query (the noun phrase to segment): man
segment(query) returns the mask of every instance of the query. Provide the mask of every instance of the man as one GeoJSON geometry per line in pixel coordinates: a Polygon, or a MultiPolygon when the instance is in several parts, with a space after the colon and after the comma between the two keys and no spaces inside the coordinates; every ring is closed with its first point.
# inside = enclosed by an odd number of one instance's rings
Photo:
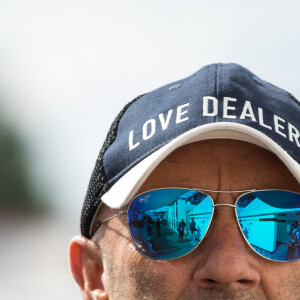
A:
{"type": "Polygon", "coordinates": [[[179,244],[181,242],[182,244],[183,240],[184,232],[186,225],[186,224],[182,218],[178,225],[179,240],[179,244]]]}
{"type": "Polygon", "coordinates": [[[298,221],[295,221],[291,226],[290,232],[289,235],[289,239],[287,255],[287,259],[294,260],[292,259],[297,259],[299,256],[300,238],[300,230],[299,226],[298,221]]]}
{"type": "Polygon", "coordinates": [[[160,235],[160,230],[161,222],[159,218],[157,218],[156,221],[156,227],[157,235],[160,235]]]}
{"type": "Polygon", "coordinates": [[[196,241],[196,233],[197,229],[196,228],[196,224],[194,218],[192,218],[190,224],[190,229],[189,229],[191,233],[190,232],[192,239],[192,244],[194,245],[196,241]]]}
{"type": "Polygon", "coordinates": [[[81,219],[82,236],[73,238],[70,247],[70,260],[72,272],[83,294],[84,299],[279,299],[300,299],[300,258],[287,259],[289,237],[288,222],[299,221],[300,215],[300,133],[300,107],[298,101],[290,94],[262,80],[246,69],[236,64],[214,64],[202,68],[190,77],[165,86],[137,98],[124,108],[113,124],[98,158],[83,207],[81,219]],[[196,216],[202,239],[192,246],[190,240],[179,244],[177,226],[181,219],[187,221],[196,216]],[[159,214],[166,222],[160,236],[155,237],[153,248],[145,246],[147,237],[142,221],[145,216],[155,219],[159,214]]]}

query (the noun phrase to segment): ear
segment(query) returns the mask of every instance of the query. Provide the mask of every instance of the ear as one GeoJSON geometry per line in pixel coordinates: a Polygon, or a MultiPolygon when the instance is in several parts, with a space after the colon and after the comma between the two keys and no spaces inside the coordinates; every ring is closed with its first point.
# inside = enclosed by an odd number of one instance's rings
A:
{"type": "Polygon", "coordinates": [[[105,289],[104,285],[102,281],[103,270],[102,255],[101,251],[95,244],[95,243],[82,236],[75,236],[71,241],[69,251],[70,264],[72,273],[74,278],[79,286],[82,292],[84,299],[105,300],[109,299],[108,294],[105,289]]]}

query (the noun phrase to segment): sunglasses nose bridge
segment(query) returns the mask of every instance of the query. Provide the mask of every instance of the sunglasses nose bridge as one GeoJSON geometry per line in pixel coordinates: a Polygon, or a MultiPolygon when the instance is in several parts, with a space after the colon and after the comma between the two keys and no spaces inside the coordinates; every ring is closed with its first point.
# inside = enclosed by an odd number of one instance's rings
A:
{"type": "Polygon", "coordinates": [[[213,207],[222,206],[229,206],[235,208],[236,208],[236,205],[223,203],[224,204],[220,203],[222,204],[214,204],[213,207]]]}

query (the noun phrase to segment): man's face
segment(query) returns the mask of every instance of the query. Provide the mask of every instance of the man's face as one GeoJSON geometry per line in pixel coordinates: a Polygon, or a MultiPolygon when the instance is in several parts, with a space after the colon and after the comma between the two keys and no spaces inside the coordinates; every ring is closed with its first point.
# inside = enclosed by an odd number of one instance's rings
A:
{"type": "MultiPolygon", "coordinates": [[[[241,234],[236,220],[234,208],[227,206],[220,206],[215,208],[214,216],[209,231],[198,247],[186,256],[175,260],[163,261],[147,259],[137,252],[131,241],[126,216],[115,218],[104,224],[93,239],[97,240],[101,235],[101,240],[97,242],[100,248],[95,250],[94,257],[101,257],[98,262],[101,266],[98,273],[106,299],[190,299],[300,299],[300,262],[281,263],[268,260],[256,254],[248,245],[241,234]]],[[[142,186],[138,193],[157,188],[168,187],[193,187],[212,190],[282,189],[300,192],[299,184],[286,168],[281,161],[269,152],[252,144],[231,140],[208,140],[187,145],[175,151],[159,165],[142,186]]],[[[222,203],[234,204],[239,193],[228,194],[219,192],[214,199],[215,204],[222,203]]],[[[102,220],[113,215],[116,211],[103,206],[96,220],[102,220]]]]}

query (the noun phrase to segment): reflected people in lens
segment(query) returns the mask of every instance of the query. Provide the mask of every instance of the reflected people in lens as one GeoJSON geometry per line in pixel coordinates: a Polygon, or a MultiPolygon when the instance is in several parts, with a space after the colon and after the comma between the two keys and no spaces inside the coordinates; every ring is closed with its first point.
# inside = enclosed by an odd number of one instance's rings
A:
{"type": "Polygon", "coordinates": [[[211,218],[213,208],[211,200],[206,194],[194,190],[173,188],[171,189],[158,190],[148,192],[137,197],[130,207],[128,212],[129,216],[132,239],[140,252],[145,255],[152,258],[159,258],[172,259],[172,257],[185,255],[191,251],[199,244],[207,229],[211,218]],[[144,201],[151,198],[152,202],[144,201]]]}
{"type": "Polygon", "coordinates": [[[288,247],[286,260],[292,260],[297,259],[299,258],[300,246],[300,231],[299,222],[297,221],[295,221],[291,226],[289,237],[288,247]]]}

